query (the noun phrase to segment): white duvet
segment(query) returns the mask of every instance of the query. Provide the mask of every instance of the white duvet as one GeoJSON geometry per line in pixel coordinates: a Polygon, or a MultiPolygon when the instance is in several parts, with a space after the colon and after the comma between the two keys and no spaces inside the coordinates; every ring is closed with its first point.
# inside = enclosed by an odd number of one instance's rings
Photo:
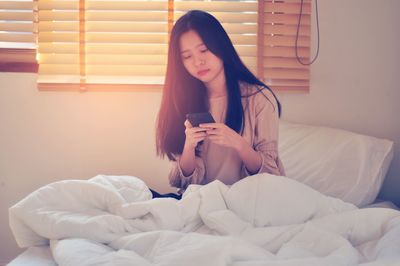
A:
{"type": "Polygon", "coordinates": [[[202,186],[190,186],[180,201],[170,198],[151,199],[151,194],[144,182],[135,177],[125,176],[97,176],[87,181],[71,180],[52,183],[32,193],[9,210],[11,227],[17,242],[22,247],[50,244],[54,259],[60,265],[216,265],[244,265],[248,266],[263,265],[400,265],[400,212],[383,208],[358,209],[353,205],[324,195],[291,179],[265,174],[261,174],[246,178],[229,187],[218,181],[202,186]]]}

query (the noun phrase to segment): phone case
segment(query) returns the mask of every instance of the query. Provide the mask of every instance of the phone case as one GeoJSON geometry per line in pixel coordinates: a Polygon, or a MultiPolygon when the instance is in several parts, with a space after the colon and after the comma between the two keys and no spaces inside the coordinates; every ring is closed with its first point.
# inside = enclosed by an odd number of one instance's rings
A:
{"type": "Polygon", "coordinates": [[[187,114],[186,117],[192,125],[193,127],[197,127],[201,124],[206,123],[215,123],[215,121],[212,116],[209,112],[205,112],[203,113],[195,113],[187,114]]]}

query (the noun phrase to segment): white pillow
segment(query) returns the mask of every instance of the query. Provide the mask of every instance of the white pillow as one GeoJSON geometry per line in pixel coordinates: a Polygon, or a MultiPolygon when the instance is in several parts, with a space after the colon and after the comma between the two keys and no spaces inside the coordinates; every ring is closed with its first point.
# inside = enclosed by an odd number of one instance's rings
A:
{"type": "Polygon", "coordinates": [[[358,134],[343,130],[325,127],[310,126],[280,121],[279,153],[287,176],[308,185],[326,195],[336,197],[361,207],[373,202],[379,192],[393,156],[393,142],[383,139],[358,134]]]}

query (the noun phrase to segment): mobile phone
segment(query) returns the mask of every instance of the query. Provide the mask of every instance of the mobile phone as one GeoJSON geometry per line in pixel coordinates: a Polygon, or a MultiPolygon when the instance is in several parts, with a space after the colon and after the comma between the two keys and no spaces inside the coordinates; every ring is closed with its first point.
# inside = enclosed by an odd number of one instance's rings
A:
{"type": "Polygon", "coordinates": [[[204,112],[202,113],[191,113],[186,115],[187,120],[190,122],[193,127],[197,127],[201,124],[208,123],[215,123],[215,121],[211,114],[208,112],[204,112]]]}

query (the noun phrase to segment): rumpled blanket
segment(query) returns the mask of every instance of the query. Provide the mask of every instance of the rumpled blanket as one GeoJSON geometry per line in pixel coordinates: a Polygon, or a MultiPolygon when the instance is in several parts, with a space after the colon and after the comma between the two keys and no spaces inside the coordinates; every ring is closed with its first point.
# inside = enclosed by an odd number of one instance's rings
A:
{"type": "Polygon", "coordinates": [[[260,174],[244,178],[230,187],[216,180],[204,186],[190,185],[181,200],[166,198],[151,199],[151,194],[144,181],[132,176],[111,176],[99,175],[89,180],[68,180],[52,183],[35,191],[9,209],[10,225],[18,245],[24,247],[50,245],[54,258],[58,265],[191,265],[195,266],[216,265],[254,266],[259,265],[335,265],[400,265],[400,212],[392,209],[382,208],[359,209],[338,199],[326,196],[305,185],[288,178],[266,174],[260,174]]]}

